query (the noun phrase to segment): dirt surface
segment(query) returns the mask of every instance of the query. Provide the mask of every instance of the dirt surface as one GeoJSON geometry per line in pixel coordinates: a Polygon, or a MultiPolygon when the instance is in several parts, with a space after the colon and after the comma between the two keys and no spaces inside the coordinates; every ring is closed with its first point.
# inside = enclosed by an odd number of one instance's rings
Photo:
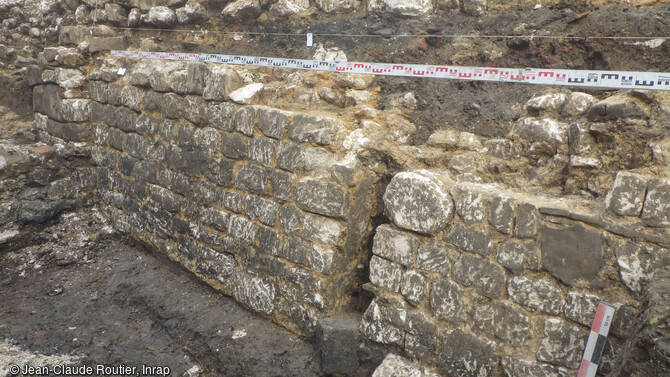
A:
{"type": "MultiPolygon", "coordinates": [[[[50,355],[66,355],[76,360],[75,365],[119,365],[136,366],[140,372],[142,365],[170,367],[171,376],[198,376],[318,376],[318,360],[311,344],[250,313],[231,299],[220,294],[165,257],[123,242],[105,225],[94,210],[78,214],[70,213],[34,236],[43,243],[11,251],[0,251],[0,344],[5,344],[5,351],[0,353],[0,361],[25,364],[25,356],[12,359],[8,346],[16,345],[31,354],[50,355]]],[[[40,366],[46,357],[32,359],[33,366],[40,366]]]]}

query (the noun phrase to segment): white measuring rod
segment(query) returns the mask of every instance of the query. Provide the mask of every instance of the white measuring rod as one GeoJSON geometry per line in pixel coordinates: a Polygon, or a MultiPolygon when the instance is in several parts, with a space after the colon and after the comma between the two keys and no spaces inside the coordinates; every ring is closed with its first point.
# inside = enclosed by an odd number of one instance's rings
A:
{"type": "Polygon", "coordinates": [[[612,306],[603,302],[599,302],[595,317],[578,372],[577,377],[595,377],[604,348],[607,337],[614,315],[616,309],[612,306]]]}
{"type": "Polygon", "coordinates": [[[541,68],[509,68],[475,67],[428,65],[353,62],[331,62],[311,60],[233,55],[161,52],[125,51],[111,50],[112,57],[206,62],[253,66],[274,67],[350,73],[408,77],[421,77],[477,81],[504,82],[600,88],[670,90],[670,73],[651,72],[582,70],[547,69],[541,68]]]}

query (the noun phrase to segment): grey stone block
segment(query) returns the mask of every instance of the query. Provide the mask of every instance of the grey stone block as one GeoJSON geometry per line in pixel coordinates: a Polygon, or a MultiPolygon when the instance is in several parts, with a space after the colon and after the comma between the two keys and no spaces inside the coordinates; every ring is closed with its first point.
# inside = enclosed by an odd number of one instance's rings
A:
{"type": "Polygon", "coordinates": [[[161,105],[163,98],[163,94],[151,90],[145,91],[144,104],[144,109],[147,111],[161,111],[161,105]]]}
{"type": "Polygon", "coordinates": [[[134,169],[136,160],[126,154],[122,154],[119,159],[119,166],[118,164],[119,171],[125,175],[131,175],[131,174],[134,169]]]}
{"type": "Polygon", "coordinates": [[[226,187],[231,187],[233,183],[233,179],[234,161],[228,159],[224,157],[214,158],[209,160],[208,170],[206,174],[209,180],[214,183],[221,186],[226,187]]]}
{"type": "Polygon", "coordinates": [[[211,68],[209,73],[205,79],[206,83],[203,93],[203,98],[207,100],[215,100],[220,101],[228,99],[230,93],[239,88],[244,84],[243,80],[235,70],[224,66],[215,66],[211,68]]]}
{"type": "Polygon", "coordinates": [[[587,333],[576,326],[571,325],[558,319],[550,318],[545,321],[543,333],[536,355],[537,360],[574,369],[578,368],[587,337],[587,333]]]}
{"type": "Polygon", "coordinates": [[[184,118],[190,121],[195,124],[200,125],[204,124],[205,117],[206,105],[205,101],[202,97],[196,96],[187,96],[184,98],[183,109],[183,114],[184,118]]]}
{"type": "Polygon", "coordinates": [[[441,247],[437,245],[425,245],[418,248],[417,263],[417,268],[426,271],[440,274],[443,276],[447,276],[452,266],[452,262],[445,247],[441,247]]]}
{"type": "Polygon", "coordinates": [[[461,225],[456,225],[449,234],[445,236],[443,240],[452,244],[465,251],[474,252],[483,255],[488,255],[491,251],[491,241],[488,235],[482,231],[473,231],[461,225]]]}
{"type": "Polygon", "coordinates": [[[302,211],[293,206],[282,206],[279,211],[279,216],[280,228],[283,233],[298,235],[301,234],[305,216],[302,211]]]}
{"type": "Polygon", "coordinates": [[[182,149],[171,144],[166,153],[166,162],[168,166],[180,170],[187,175],[194,177],[203,175],[208,167],[207,160],[207,153],[201,150],[194,150],[182,149]]]}
{"type": "Polygon", "coordinates": [[[463,290],[455,283],[449,280],[443,279],[432,284],[432,289],[430,293],[430,305],[436,318],[454,323],[460,320],[461,308],[463,297],[463,290]]]}
{"type": "Polygon", "coordinates": [[[474,336],[459,329],[447,330],[441,340],[441,348],[439,356],[439,369],[441,373],[452,376],[467,377],[494,377],[497,373],[498,358],[496,350],[492,342],[482,340],[474,336]]]}
{"type": "Polygon", "coordinates": [[[163,169],[158,172],[158,184],[182,195],[190,195],[192,190],[191,182],[188,177],[180,173],[176,172],[167,169],[163,169]]]}
{"type": "Polygon", "coordinates": [[[281,139],[290,121],[290,113],[262,106],[258,107],[257,118],[257,126],[266,136],[277,139],[281,139]]]}
{"type": "Polygon", "coordinates": [[[451,221],[454,211],[454,206],[448,188],[436,174],[426,171],[417,171],[413,172],[402,172],[394,176],[387,187],[383,197],[386,210],[395,225],[401,228],[415,231],[424,234],[433,235],[440,231],[451,221]]]}
{"type": "Polygon", "coordinates": [[[400,292],[411,304],[418,305],[423,300],[427,292],[427,279],[421,274],[413,270],[408,270],[403,273],[400,284],[400,292]]]}
{"type": "Polygon", "coordinates": [[[332,183],[311,178],[303,178],[296,184],[296,201],[299,207],[307,211],[327,216],[339,218],[345,218],[348,208],[347,196],[344,190],[340,187],[332,183]]]}
{"type": "Polygon", "coordinates": [[[174,213],[179,212],[181,205],[182,198],[177,194],[157,185],[149,184],[148,186],[149,188],[150,200],[159,208],[165,211],[174,213]]]}
{"type": "Polygon", "coordinates": [[[138,117],[138,113],[128,108],[122,107],[115,107],[110,105],[104,106],[103,115],[104,120],[110,127],[115,127],[127,132],[134,132],[136,125],[138,117]]]}
{"type": "Polygon", "coordinates": [[[281,171],[273,171],[270,176],[274,199],[279,203],[284,203],[293,197],[294,193],[294,189],[293,184],[298,178],[293,174],[281,171]]]}
{"type": "Polygon", "coordinates": [[[208,247],[201,247],[195,254],[195,262],[196,270],[195,272],[209,279],[215,280],[225,284],[229,282],[231,277],[237,266],[237,262],[233,256],[226,253],[222,253],[215,251],[208,247]]]}
{"type": "Polygon", "coordinates": [[[616,259],[622,281],[630,290],[636,293],[642,293],[654,275],[656,271],[670,264],[670,256],[668,250],[652,244],[645,244],[632,241],[618,243],[615,248],[616,259]]]}
{"type": "Polygon", "coordinates": [[[193,136],[193,140],[196,147],[201,149],[211,154],[216,153],[220,151],[222,147],[222,138],[220,133],[216,129],[209,127],[203,128],[198,128],[194,130],[193,136]]]}
{"type": "Polygon", "coordinates": [[[532,360],[527,360],[512,356],[503,356],[501,362],[504,377],[565,377],[572,376],[574,373],[565,369],[548,364],[542,363],[532,360]]]}
{"type": "Polygon", "coordinates": [[[277,148],[276,161],[278,167],[291,172],[298,172],[303,169],[305,163],[302,148],[297,144],[288,142],[280,142],[277,148]]]}
{"type": "Polygon", "coordinates": [[[225,208],[231,211],[238,213],[242,213],[242,196],[236,192],[222,191],[222,203],[225,208]]]}
{"type": "Polygon", "coordinates": [[[107,90],[107,83],[100,81],[89,81],[89,94],[91,99],[98,102],[103,103],[107,103],[108,99],[107,90]]]}
{"type": "Polygon", "coordinates": [[[484,193],[474,189],[466,185],[455,185],[452,191],[452,194],[454,198],[455,207],[456,211],[462,220],[467,223],[476,223],[482,221],[486,216],[486,210],[491,199],[484,193]]]}
{"type": "Polygon", "coordinates": [[[381,310],[381,306],[377,304],[377,300],[374,299],[364,314],[361,326],[361,332],[366,338],[378,343],[396,345],[402,347],[405,339],[404,323],[399,326],[389,323],[382,314],[381,310]]]}
{"type": "Polygon", "coordinates": [[[540,267],[540,254],[538,249],[533,241],[522,242],[514,240],[508,240],[499,244],[497,248],[496,258],[500,264],[507,268],[514,273],[518,274],[522,272],[526,269],[538,271],[540,267]]]}
{"type": "Polygon", "coordinates": [[[280,238],[278,233],[273,229],[264,226],[260,226],[257,233],[258,245],[256,249],[259,253],[263,253],[269,255],[275,256],[279,254],[280,248],[280,238]]]}
{"type": "Polygon", "coordinates": [[[255,137],[249,141],[249,158],[254,161],[262,165],[267,166],[272,166],[276,151],[276,146],[277,142],[271,139],[263,137],[255,137]]]}
{"type": "Polygon", "coordinates": [[[468,254],[461,254],[452,268],[452,276],[455,281],[466,286],[472,286],[480,293],[490,298],[497,298],[503,293],[505,286],[505,274],[503,268],[492,262],[483,258],[468,254]]]}
{"type": "Polygon", "coordinates": [[[43,70],[40,66],[36,65],[29,65],[26,69],[25,77],[24,78],[26,85],[32,87],[38,85],[42,83],[42,74],[43,70]]]}
{"type": "Polygon", "coordinates": [[[257,219],[264,224],[272,227],[276,224],[278,209],[278,205],[271,201],[252,195],[246,195],[244,207],[245,215],[251,219],[257,219]]]}
{"type": "Polygon", "coordinates": [[[182,116],[183,104],[183,98],[175,93],[165,93],[162,97],[160,104],[160,112],[167,118],[175,119],[182,116]]]}
{"type": "Polygon", "coordinates": [[[234,118],[235,130],[242,133],[247,136],[253,136],[254,132],[254,126],[256,122],[256,106],[244,106],[235,113],[234,118]]]}
{"type": "Polygon", "coordinates": [[[651,178],[648,183],[647,192],[641,217],[644,223],[650,226],[659,227],[666,227],[670,226],[670,180],[657,178],[651,178]]]}
{"type": "Polygon", "coordinates": [[[624,216],[639,216],[642,210],[645,198],[645,194],[647,190],[647,179],[640,175],[627,172],[619,171],[616,176],[612,187],[606,196],[605,201],[605,205],[607,209],[617,214],[624,216]]]}
{"type": "Polygon", "coordinates": [[[146,91],[134,86],[126,86],[121,89],[120,98],[121,96],[121,104],[133,110],[138,111],[142,110],[143,99],[146,91]]]}
{"type": "Polygon", "coordinates": [[[236,215],[229,215],[229,220],[228,231],[231,236],[248,244],[253,244],[255,241],[258,227],[250,221],[244,217],[236,215]]]}
{"type": "Polygon", "coordinates": [[[60,88],[56,85],[52,85],[38,85],[33,88],[33,111],[46,115],[50,118],[60,122],[64,121],[62,111],[62,101],[60,97],[60,88]]]}
{"type": "Polygon", "coordinates": [[[498,301],[489,306],[477,306],[474,318],[474,327],[481,330],[485,333],[494,335],[498,339],[515,346],[525,346],[533,337],[534,333],[533,324],[530,319],[523,310],[508,302],[504,301],[498,301]]]}
{"type": "Polygon", "coordinates": [[[224,134],[222,138],[222,151],[224,156],[235,159],[241,159],[247,157],[247,138],[242,135],[238,134],[224,134]]]}
{"type": "Polygon", "coordinates": [[[233,296],[237,301],[242,303],[254,310],[260,312],[271,315],[275,307],[275,288],[267,279],[256,274],[244,271],[240,269],[236,269],[233,273],[231,277],[233,296]]]}
{"type": "Polygon", "coordinates": [[[294,116],[289,126],[288,135],[292,140],[299,142],[313,142],[322,145],[329,145],[343,127],[340,121],[330,118],[300,114],[294,116]]]}
{"type": "Polygon", "coordinates": [[[318,245],[313,245],[308,261],[309,267],[320,273],[325,274],[329,274],[332,272],[336,257],[336,251],[331,248],[318,245]]]}
{"type": "Polygon", "coordinates": [[[541,246],[543,267],[566,284],[571,284],[578,279],[592,280],[600,270],[601,263],[602,241],[600,231],[589,229],[580,224],[576,224],[562,229],[553,229],[546,226],[542,228],[542,239],[541,246]]]}
{"type": "Polygon", "coordinates": [[[357,352],[359,344],[359,335],[360,315],[337,315],[319,320],[316,332],[316,347],[320,355],[322,372],[327,375],[354,376],[358,368],[358,356],[357,352]]]}
{"type": "Polygon", "coordinates": [[[127,49],[128,44],[127,40],[125,36],[119,37],[107,37],[103,38],[93,37],[89,38],[89,47],[88,49],[90,53],[101,51],[118,50],[123,50],[127,49]]]}
{"type": "Polygon", "coordinates": [[[370,281],[375,285],[391,292],[398,292],[400,287],[400,281],[402,276],[403,270],[401,266],[397,264],[376,256],[373,256],[370,261],[370,281]]]}
{"type": "Polygon", "coordinates": [[[126,134],[123,132],[117,129],[110,129],[109,132],[109,138],[108,140],[109,146],[120,151],[124,150],[126,134]]]}
{"type": "Polygon", "coordinates": [[[535,238],[537,234],[537,230],[540,219],[538,210],[533,204],[527,203],[523,203],[518,206],[517,215],[514,222],[514,236],[521,238],[535,238]]]}
{"type": "Polygon", "coordinates": [[[62,123],[49,119],[48,118],[46,131],[51,135],[67,141],[84,142],[91,140],[91,130],[89,126],[75,123],[62,123]]]}
{"type": "Polygon", "coordinates": [[[191,193],[192,197],[199,203],[209,206],[217,205],[222,202],[223,195],[223,191],[218,187],[207,181],[195,180],[192,184],[192,188],[191,193]]]}
{"type": "Polygon", "coordinates": [[[414,264],[419,244],[419,239],[415,236],[409,233],[398,230],[389,225],[385,224],[378,227],[374,238],[372,250],[374,254],[409,267],[414,264]]]}
{"type": "Polygon", "coordinates": [[[514,204],[511,198],[503,196],[497,196],[492,201],[491,206],[491,210],[489,218],[489,223],[497,230],[508,235],[513,228],[514,214],[514,204]]]}
{"type": "Polygon", "coordinates": [[[507,286],[508,295],[514,301],[533,310],[555,315],[562,315],[565,304],[560,288],[555,284],[547,280],[534,279],[523,277],[513,277],[509,279],[507,286]]]}
{"type": "Polygon", "coordinates": [[[118,106],[122,105],[122,100],[121,93],[123,89],[122,85],[115,83],[108,83],[106,87],[107,91],[107,100],[110,105],[118,106]]]}
{"type": "Polygon", "coordinates": [[[574,292],[569,292],[567,295],[567,299],[564,311],[566,318],[586,326],[590,326],[594,320],[598,305],[600,301],[599,297],[588,293],[574,292]]]}
{"type": "Polygon", "coordinates": [[[241,166],[236,175],[235,180],[235,185],[238,189],[258,195],[266,195],[269,193],[268,186],[268,178],[266,170],[264,168],[250,164],[246,164],[241,166]]]}
{"type": "Polygon", "coordinates": [[[282,245],[279,252],[279,256],[283,257],[285,259],[298,264],[305,265],[307,262],[307,254],[311,248],[309,244],[301,239],[296,237],[285,235],[283,241],[282,245]]]}
{"type": "Polygon", "coordinates": [[[82,122],[90,120],[90,102],[92,102],[88,99],[62,99],[62,117],[65,122],[82,122]]]}
{"type": "Polygon", "coordinates": [[[343,240],[346,234],[345,229],[342,223],[334,219],[313,214],[307,213],[304,220],[303,237],[308,240],[315,242],[338,246],[343,240]]]}
{"type": "Polygon", "coordinates": [[[223,131],[234,131],[234,126],[233,119],[237,109],[236,105],[226,102],[212,102],[207,104],[206,117],[207,122],[210,126],[223,131]]]}
{"type": "Polygon", "coordinates": [[[229,215],[225,212],[221,211],[211,208],[203,208],[200,212],[200,219],[203,224],[210,226],[218,230],[223,231],[227,231],[229,222],[229,215]]]}

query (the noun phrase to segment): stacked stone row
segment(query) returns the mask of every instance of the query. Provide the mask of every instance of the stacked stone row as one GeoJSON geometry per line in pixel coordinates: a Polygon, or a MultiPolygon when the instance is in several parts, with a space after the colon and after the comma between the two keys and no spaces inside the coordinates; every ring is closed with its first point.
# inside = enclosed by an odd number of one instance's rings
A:
{"type": "MultiPolygon", "coordinates": [[[[377,227],[370,264],[370,280],[376,297],[364,315],[361,330],[365,338],[386,348],[438,367],[442,374],[450,376],[566,376],[576,374],[598,303],[616,295],[618,308],[601,371],[607,371],[612,361],[611,346],[629,335],[640,293],[655,267],[668,264],[670,260],[648,260],[649,256],[669,255],[660,245],[630,240],[567,217],[545,199],[506,191],[497,186],[469,183],[456,183],[444,178],[447,174],[418,171],[398,174],[391,182],[384,197],[387,212],[394,223],[377,227]]],[[[563,206],[563,211],[575,215],[576,209],[563,206]]]]}

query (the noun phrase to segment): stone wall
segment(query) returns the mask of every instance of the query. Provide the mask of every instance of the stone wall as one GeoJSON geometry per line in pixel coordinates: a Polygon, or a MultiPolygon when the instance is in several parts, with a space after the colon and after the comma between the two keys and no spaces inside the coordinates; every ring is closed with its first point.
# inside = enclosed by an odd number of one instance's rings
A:
{"type": "MultiPolygon", "coordinates": [[[[619,173],[607,198],[607,211],[602,203],[535,195],[497,185],[457,180],[447,172],[420,170],[396,174],[386,189],[383,202],[392,223],[378,227],[374,239],[369,288],[377,295],[364,315],[360,330],[370,346],[404,355],[437,368],[440,374],[450,376],[507,376],[511,377],[572,376],[576,374],[598,303],[602,300],[618,307],[599,373],[606,374],[614,368],[613,361],[624,340],[631,336],[636,316],[644,301],[642,293],[656,271],[670,265],[667,216],[670,202],[668,180],[647,178],[624,172],[619,173]]],[[[384,364],[399,362],[392,358],[384,364]]]]}

